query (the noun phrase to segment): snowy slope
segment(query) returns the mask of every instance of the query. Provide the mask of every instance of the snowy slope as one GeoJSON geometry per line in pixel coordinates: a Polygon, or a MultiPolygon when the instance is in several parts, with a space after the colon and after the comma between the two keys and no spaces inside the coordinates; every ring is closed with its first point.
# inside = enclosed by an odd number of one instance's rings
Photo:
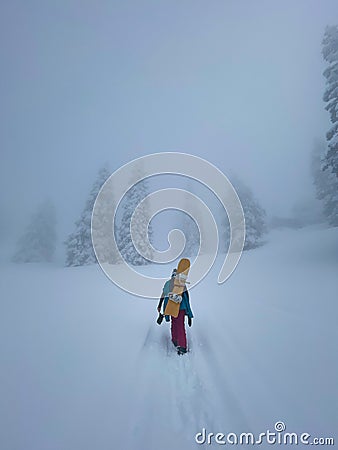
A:
{"type": "MultiPolygon", "coordinates": [[[[96,266],[73,268],[36,265],[2,265],[0,285],[1,301],[0,448],[5,450],[170,449],[187,449],[200,447],[194,441],[195,434],[204,428],[211,432],[252,432],[258,434],[272,428],[277,420],[284,421],[288,431],[307,432],[314,436],[334,436],[338,429],[337,297],[338,229],[275,230],[264,247],[245,253],[232,277],[221,287],[216,282],[221,259],[207,278],[191,291],[191,302],[195,317],[192,328],[188,330],[190,353],[182,357],[176,355],[170,343],[168,324],[156,325],[156,302],[132,297],[116,288],[96,266]]],[[[162,266],[143,269],[150,274],[166,269],[162,266]]]]}

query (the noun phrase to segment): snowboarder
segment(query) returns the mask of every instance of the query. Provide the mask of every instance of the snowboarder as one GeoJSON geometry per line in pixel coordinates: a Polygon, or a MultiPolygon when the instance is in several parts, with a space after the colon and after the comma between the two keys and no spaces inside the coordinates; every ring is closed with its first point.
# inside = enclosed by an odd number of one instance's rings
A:
{"type": "MultiPolygon", "coordinates": [[[[187,352],[187,343],[185,327],[185,316],[188,315],[188,322],[189,328],[192,324],[193,313],[190,306],[189,295],[186,285],[185,284],[182,296],[182,300],[180,304],[179,313],[177,317],[170,316],[165,314],[165,319],[168,323],[171,317],[171,337],[173,345],[177,348],[177,353],[181,355],[187,352]]],[[[158,305],[157,310],[162,317],[161,312],[161,308],[163,305],[163,313],[165,309],[168,302],[169,294],[172,290],[172,288],[176,275],[176,269],[174,269],[171,279],[167,281],[164,285],[161,297],[158,305]]],[[[162,320],[157,322],[161,323],[162,320]]]]}

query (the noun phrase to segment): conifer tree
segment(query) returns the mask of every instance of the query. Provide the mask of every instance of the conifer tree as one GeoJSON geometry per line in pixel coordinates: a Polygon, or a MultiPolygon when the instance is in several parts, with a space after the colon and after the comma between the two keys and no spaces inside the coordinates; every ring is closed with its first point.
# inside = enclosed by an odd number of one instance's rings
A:
{"type": "MultiPolygon", "coordinates": [[[[262,245],[264,236],[267,232],[266,217],[266,213],[265,211],[254,196],[250,188],[237,178],[233,177],[232,183],[241,201],[245,219],[245,233],[246,233],[244,246],[244,250],[252,249],[262,245]]],[[[227,216],[223,223],[223,240],[220,236],[220,243],[222,248],[228,248],[230,236],[230,225],[227,216]]]]}
{"type": "Polygon", "coordinates": [[[329,112],[332,125],[326,134],[327,144],[327,151],[324,159],[323,170],[328,173],[326,179],[326,185],[324,190],[318,186],[321,192],[318,192],[319,198],[323,199],[324,205],[324,213],[328,220],[329,224],[334,226],[338,226],[338,191],[337,187],[338,173],[338,26],[326,26],[323,42],[322,54],[326,63],[328,64],[323,74],[326,80],[326,88],[324,94],[323,99],[326,104],[325,109],[329,112]]]}
{"type": "Polygon", "coordinates": [[[54,256],[56,245],[56,218],[55,207],[51,200],[46,200],[39,205],[35,213],[33,214],[25,232],[18,241],[17,246],[17,250],[12,259],[15,262],[21,263],[34,262],[51,262],[54,256]]]}
{"type": "Polygon", "coordinates": [[[97,196],[102,186],[109,176],[110,174],[108,168],[105,166],[99,170],[98,175],[93,185],[80,217],[75,223],[75,231],[69,235],[65,242],[66,248],[66,266],[81,266],[95,263],[97,262],[92,243],[91,232],[91,218],[94,205],[97,196]]]}
{"type": "Polygon", "coordinates": [[[323,98],[326,105],[325,109],[329,112],[332,125],[326,136],[328,144],[328,150],[325,159],[325,168],[336,175],[338,178],[338,26],[327,26],[324,35],[322,53],[325,61],[328,65],[323,74],[326,80],[326,87],[323,98]]]}
{"type": "MultiPolygon", "coordinates": [[[[141,230],[146,229],[146,224],[148,201],[145,201],[140,208],[139,207],[135,213],[136,208],[140,203],[148,194],[148,185],[147,180],[142,180],[136,184],[126,193],[126,197],[122,206],[123,210],[122,215],[117,231],[117,243],[123,259],[130,264],[136,266],[149,264],[152,258],[152,250],[146,245],[146,241],[143,236],[141,230]],[[139,254],[133,244],[130,229],[131,219],[134,213],[135,227],[135,233],[133,237],[137,244],[144,254],[145,258],[139,254]]],[[[140,178],[141,169],[139,169],[131,176],[131,183],[132,181],[140,178]]],[[[152,242],[152,235],[153,233],[151,224],[150,223],[147,230],[149,241],[152,242]]]]}

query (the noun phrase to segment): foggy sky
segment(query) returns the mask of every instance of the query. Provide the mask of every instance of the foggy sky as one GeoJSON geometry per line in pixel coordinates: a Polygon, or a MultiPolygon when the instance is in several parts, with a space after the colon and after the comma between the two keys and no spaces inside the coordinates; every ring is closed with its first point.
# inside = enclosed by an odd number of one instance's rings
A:
{"type": "Polygon", "coordinates": [[[1,128],[0,205],[4,222],[19,230],[29,211],[48,194],[56,201],[61,229],[71,231],[99,167],[108,160],[112,171],[135,157],[159,151],[182,151],[204,157],[225,171],[232,169],[251,187],[269,214],[287,214],[295,201],[313,194],[309,172],[309,156],[314,136],[323,137],[329,126],[329,118],[322,100],[324,85],[321,45],[325,25],[338,23],[338,1],[246,1],[214,0],[209,2],[192,0],[148,1],[19,1],[1,1],[0,21],[1,44],[1,128]]]}

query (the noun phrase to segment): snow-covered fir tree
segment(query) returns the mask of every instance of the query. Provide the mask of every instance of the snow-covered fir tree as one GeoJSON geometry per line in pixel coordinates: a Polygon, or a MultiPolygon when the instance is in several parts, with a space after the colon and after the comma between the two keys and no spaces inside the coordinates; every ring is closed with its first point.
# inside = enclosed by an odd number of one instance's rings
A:
{"type": "MultiPolygon", "coordinates": [[[[243,209],[245,220],[245,234],[246,232],[244,250],[253,249],[263,244],[263,238],[267,231],[266,216],[266,212],[255,198],[251,189],[236,177],[233,176],[232,183],[240,199],[243,209]]],[[[227,216],[223,222],[223,231],[220,237],[220,245],[222,249],[226,248],[227,250],[229,244],[230,228],[227,216]]]]}
{"type": "Polygon", "coordinates": [[[324,59],[328,65],[323,74],[326,79],[326,89],[324,93],[323,99],[326,104],[325,109],[329,112],[332,125],[326,136],[328,144],[328,150],[325,158],[326,168],[338,177],[338,26],[327,26],[324,35],[322,52],[324,59]]]}
{"type": "Polygon", "coordinates": [[[18,241],[17,246],[17,250],[12,259],[15,262],[21,263],[36,262],[51,262],[53,259],[56,247],[57,234],[56,233],[56,214],[54,205],[51,200],[44,200],[38,207],[35,213],[33,214],[25,232],[18,241]]]}
{"type": "Polygon", "coordinates": [[[194,221],[189,215],[185,213],[181,213],[180,216],[184,216],[182,217],[181,224],[178,228],[184,233],[186,240],[186,244],[185,248],[184,253],[186,257],[191,257],[197,255],[200,243],[200,238],[199,231],[198,227],[194,221]]]}
{"type": "MultiPolygon", "coordinates": [[[[177,216],[181,218],[179,229],[184,233],[186,240],[186,244],[184,252],[185,256],[189,257],[196,256],[200,245],[200,232],[198,227],[194,220],[187,213],[179,212],[177,216]]],[[[186,194],[182,193],[185,199],[185,202],[187,206],[186,210],[188,210],[190,205],[190,198],[186,194]]],[[[192,184],[188,182],[186,190],[189,192],[193,193],[192,184]]],[[[201,228],[203,224],[199,224],[201,228]]]]}
{"type": "Polygon", "coordinates": [[[107,214],[108,210],[113,208],[114,200],[114,186],[112,185],[109,189],[106,185],[100,195],[99,200],[96,204],[93,212],[95,220],[92,223],[92,230],[95,231],[95,252],[101,263],[117,264],[118,260],[117,255],[111,242],[113,235],[113,224],[110,220],[112,216],[107,214]]]}
{"type": "Polygon", "coordinates": [[[330,224],[334,226],[338,226],[338,192],[337,188],[338,172],[338,26],[328,26],[325,31],[322,51],[324,59],[328,65],[323,74],[326,79],[326,89],[324,93],[323,99],[326,104],[325,109],[329,112],[332,125],[326,135],[327,143],[327,151],[324,158],[323,171],[328,172],[327,179],[327,184],[324,190],[320,188],[319,198],[323,199],[324,205],[324,212],[330,224]]]}
{"type": "Polygon", "coordinates": [[[96,180],[93,185],[80,217],[75,223],[75,231],[69,235],[65,242],[66,250],[66,266],[79,266],[97,263],[92,243],[91,232],[91,218],[94,204],[97,196],[102,186],[110,175],[108,168],[105,166],[99,170],[96,180]]]}
{"type": "MultiPolygon", "coordinates": [[[[135,241],[145,256],[145,258],[138,253],[132,242],[130,228],[131,218],[140,202],[149,194],[147,180],[142,180],[133,186],[126,194],[126,196],[121,206],[123,209],[122,215],[116,234],[118,247],[124,260],[128,263],[135,266],[148,264],[151,261],[153,252],[147,245],[141,230],[145,229],[147,224],[146,224],[148,201],[146,200],[134,215],[135,225],[135,233],[133,237],[135,241]]],[[[150,243],[152,243],[153,239],[152,237],[153,233],[151,224],[150,223],[147,230],[150,243]]],[[[138,169],[132,176],[131,183],[132,181],[140,178],[141,169],[138,169]]]]}
{"type": "Polygon", "coordinates": [[[324,170],[327,151],[324,141],[316,140],[314,146],[311,156],[311,172],[316,192],[316,198],[321,202],[323,215],[330,225],[337,226],[338,224],[338,203],[337,199],[338,191],[338,179],[335,174],[328,170],[324,170]]]}
{"type": "Polygon", "coordinates": [[[266,212],[255,198],[252,191],[248,187],[242,184],[237,187],[237,191],[240,199],[243,206],[244,215],[245,219],[245,225],[246,235],[244,249],[251,249],[256,247],[262,244],[262,240],[267,231],[266,220],[266,212]]]}

